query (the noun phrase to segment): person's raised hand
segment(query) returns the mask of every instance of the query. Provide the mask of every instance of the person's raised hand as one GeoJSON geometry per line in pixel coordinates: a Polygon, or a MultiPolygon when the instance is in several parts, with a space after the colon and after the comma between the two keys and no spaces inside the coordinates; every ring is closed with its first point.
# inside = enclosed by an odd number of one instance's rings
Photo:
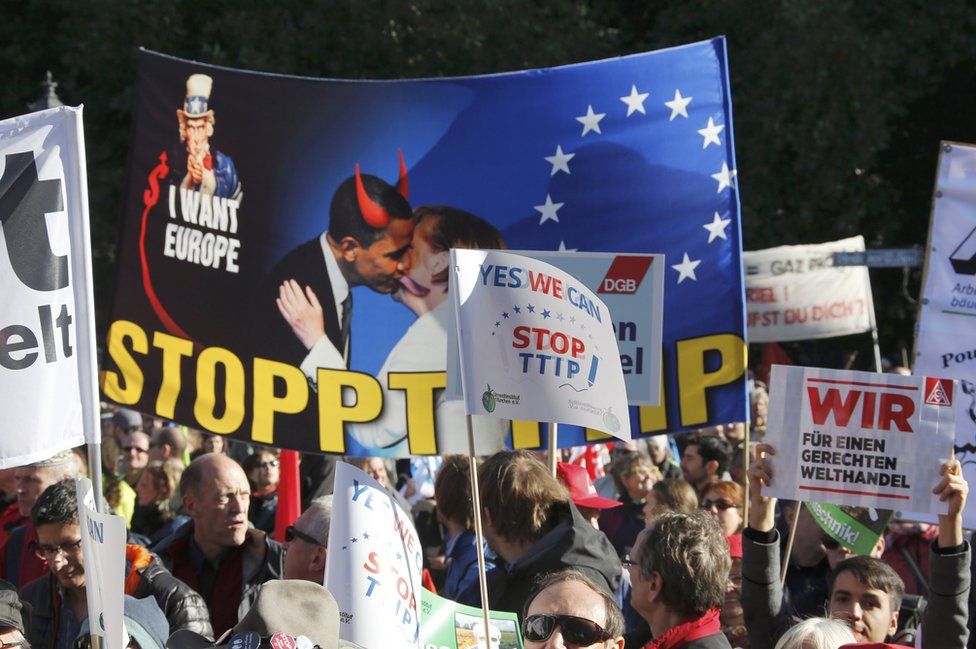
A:
{"type": "Polygon", "coordinates": [[[948,513],[939,515],[939,546],[943,548],[957,547],[963,543],[962,520],[962,514],[968,494],[968,484],[962,474],[962,469],[958,460],[952,458],[941,465],[940,470],[940,479],[933,491],[938,496],[941,502],[946,502],[948,506],[948,513]]]}
{"type": "Polygon", "coordinates": [[[749,526],[758,531],[769,532],[774,528],[776,499],[763,495],[763,488],[772,484],[773,478],[773,469],[772,464],[768,456],[777,454],[775,448],[768,444],[759,443],[756,447],[756,456],[749,468],[750,494],[749,526]]]}
{"type": "Polygon", "coordinates": [[[296,280],[290,279],[282,283],[276,303],[280,313],[298,338],[307,349],[311,349],[316,342],[325,335],[323,310],[314,292],[310,287],[306,287],[304,293],[296,280]]]}

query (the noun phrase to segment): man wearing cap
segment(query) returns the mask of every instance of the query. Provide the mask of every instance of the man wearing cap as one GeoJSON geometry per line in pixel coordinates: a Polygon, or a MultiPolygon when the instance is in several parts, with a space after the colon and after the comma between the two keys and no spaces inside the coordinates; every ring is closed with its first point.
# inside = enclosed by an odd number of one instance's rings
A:
{"type": "MultiPolygon", "coordinates": [[[[52,485],[38,498],[31,512],[31,520],[38,533],[38,542],[31,550],[47,562],[48,574],[28,583],[22,590],[24,600],[31,605],[31,620],[29,638],[33,646],[54,649],[69,647],[78,634],[81,623],[88,615],[87,586],[76,492],[72,481],[67,480],[52,485]]],[[[151,596],[165,613],[169,626],[175,629],[186,628],[205,634],[212,633],[205,603],[200,596],[172,575],[144,547],[129,544],[125,546],[124,593],[137,597],[151,596]]]]}
{"type": "Polygon", "coordinates": [[[129,409],[121,408],[119,410],[108,416],[108,421],[105,432],[110,433],[118,444],[120,448],[124,446],[126,437],[129,433],[142,427],[143,423],[142,416],[137,412],[129,409]]]}
{"type": "Polygon", "coordinates": [[[282,576],[284,548],[261,531],[248,527],[250,488],[243,469],[229,457],[217,454],[206,454],[193,461],[181,476],[180,491],[185,511],[193,519],[156,545],[156,551],[174,575],[202,595],[207,604],[216,637],[233,626],[252,604],[262,583],[282,576]]]}
{"type": "Polygon", "coordinates": [[[81,475],[76,456],[70,451],[64,451],[44,460],[15,469],[17,489],[17,502],[20,514],[25,518],[24,524],[14,529],[0,551],[0,579],[4,579],[21,588],[29,582],[46,574],[47,568],[44,561],[36,556],[31,550],[31,545],[37,542],[37,533],[28,516],[41,493],[50,486],[62,480],[81,475]]]}
{"type": "Polygon", "coordinates": [[[180,141],[186,144],[173,155],[171,179],[182,188],[195,190],[203,194],[227,198],[240,199],[242,195],[242,187],[231,158],[211,146],[209,141],[214,133],[215,120],[214,111],[208,107],[214,79],[204,74],[193,74],[186,81],[186,93],[183,108],[176,111],[179,122],[180,141]]]}
{"type": "Polygon", "coordinates": [[[599,519],[602,511],[622,506],[621,502],[599,496],[585,468],[575,464],[560,462],[557,466],[557,479],[570,490],[570,499],[577,507],[580,513],[594,528],[599,529],[599,519]]]}

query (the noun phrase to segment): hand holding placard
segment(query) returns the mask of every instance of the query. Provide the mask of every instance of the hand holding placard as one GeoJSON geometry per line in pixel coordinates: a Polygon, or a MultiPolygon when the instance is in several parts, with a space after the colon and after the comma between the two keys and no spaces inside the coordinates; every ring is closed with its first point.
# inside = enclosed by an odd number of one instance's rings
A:
{"type": "Polygon", "coordinates": [[[943,463],[940,472],[941,478],[932,493],[938,495],[940,501],[948,503],[948,514],[939,515],[939,548],[947,548],[956,547],[963,544],[962,519],[962,514],[968,494],[968,484],[963,477],[959,461],[954,458],[943,463]]]}
{"type": "Polygon", "coordinates": [[[775,510],[777,499],[771,497],[763,496],[762,491],[764,485],[772,484],[773,470],[772,464],[765,454],[776,455],[776,450],[768,444],[758,444],[756,449],[757,455],[750,467],[749,473],[750,487],[750,499],[749,526],[757,531],[768,532],[775,527],[775,510]]]}

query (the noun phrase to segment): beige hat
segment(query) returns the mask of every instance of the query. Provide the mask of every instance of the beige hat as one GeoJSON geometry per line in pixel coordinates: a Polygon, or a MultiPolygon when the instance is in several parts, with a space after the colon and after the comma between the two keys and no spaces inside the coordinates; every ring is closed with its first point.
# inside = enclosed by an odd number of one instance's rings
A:
{"type": "Polygon", "coordinates": [[[263,584],[257,599],[242,619],[216,643],[199,634],[184,629],[173,633],[167,642],[168,649],[201,649],[225,646],[234,635],[244,632],[253,632],[262,638],[262,648],[265,644],[264,640],[277,633],[282,633],[295,637],[304,636],[321,649],[339,649],[339,612],[336,600],[326,588],[313,582],[302,580],[272,580],[263,584]]]}
{"type": "Polygon", "coordinates": [[[40,468],[59,466],[76,461],[76,457],[71,450],[65,450],[44,460],[33,463],[29,466],[36,468],[40,468]]]}

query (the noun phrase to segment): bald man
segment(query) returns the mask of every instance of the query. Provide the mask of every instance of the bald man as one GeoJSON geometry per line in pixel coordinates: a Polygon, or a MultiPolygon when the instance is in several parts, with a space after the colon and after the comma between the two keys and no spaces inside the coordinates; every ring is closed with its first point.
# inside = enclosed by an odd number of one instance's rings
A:
{"type": "Polygon", "coordinates": [[[243,469],[229,457],[217,454],[206,454],[195,459],[184,472],[180,482],[180,493],[184,508],[192,520],[158,545],[156,551],[173,574],[202,595],[207,603],[215,637],[234,626],[250,607],[257,595],[260,585],[269,580],[282,578],[284,548],[261,531],[248,527],[249,485],[243,469]]]}

